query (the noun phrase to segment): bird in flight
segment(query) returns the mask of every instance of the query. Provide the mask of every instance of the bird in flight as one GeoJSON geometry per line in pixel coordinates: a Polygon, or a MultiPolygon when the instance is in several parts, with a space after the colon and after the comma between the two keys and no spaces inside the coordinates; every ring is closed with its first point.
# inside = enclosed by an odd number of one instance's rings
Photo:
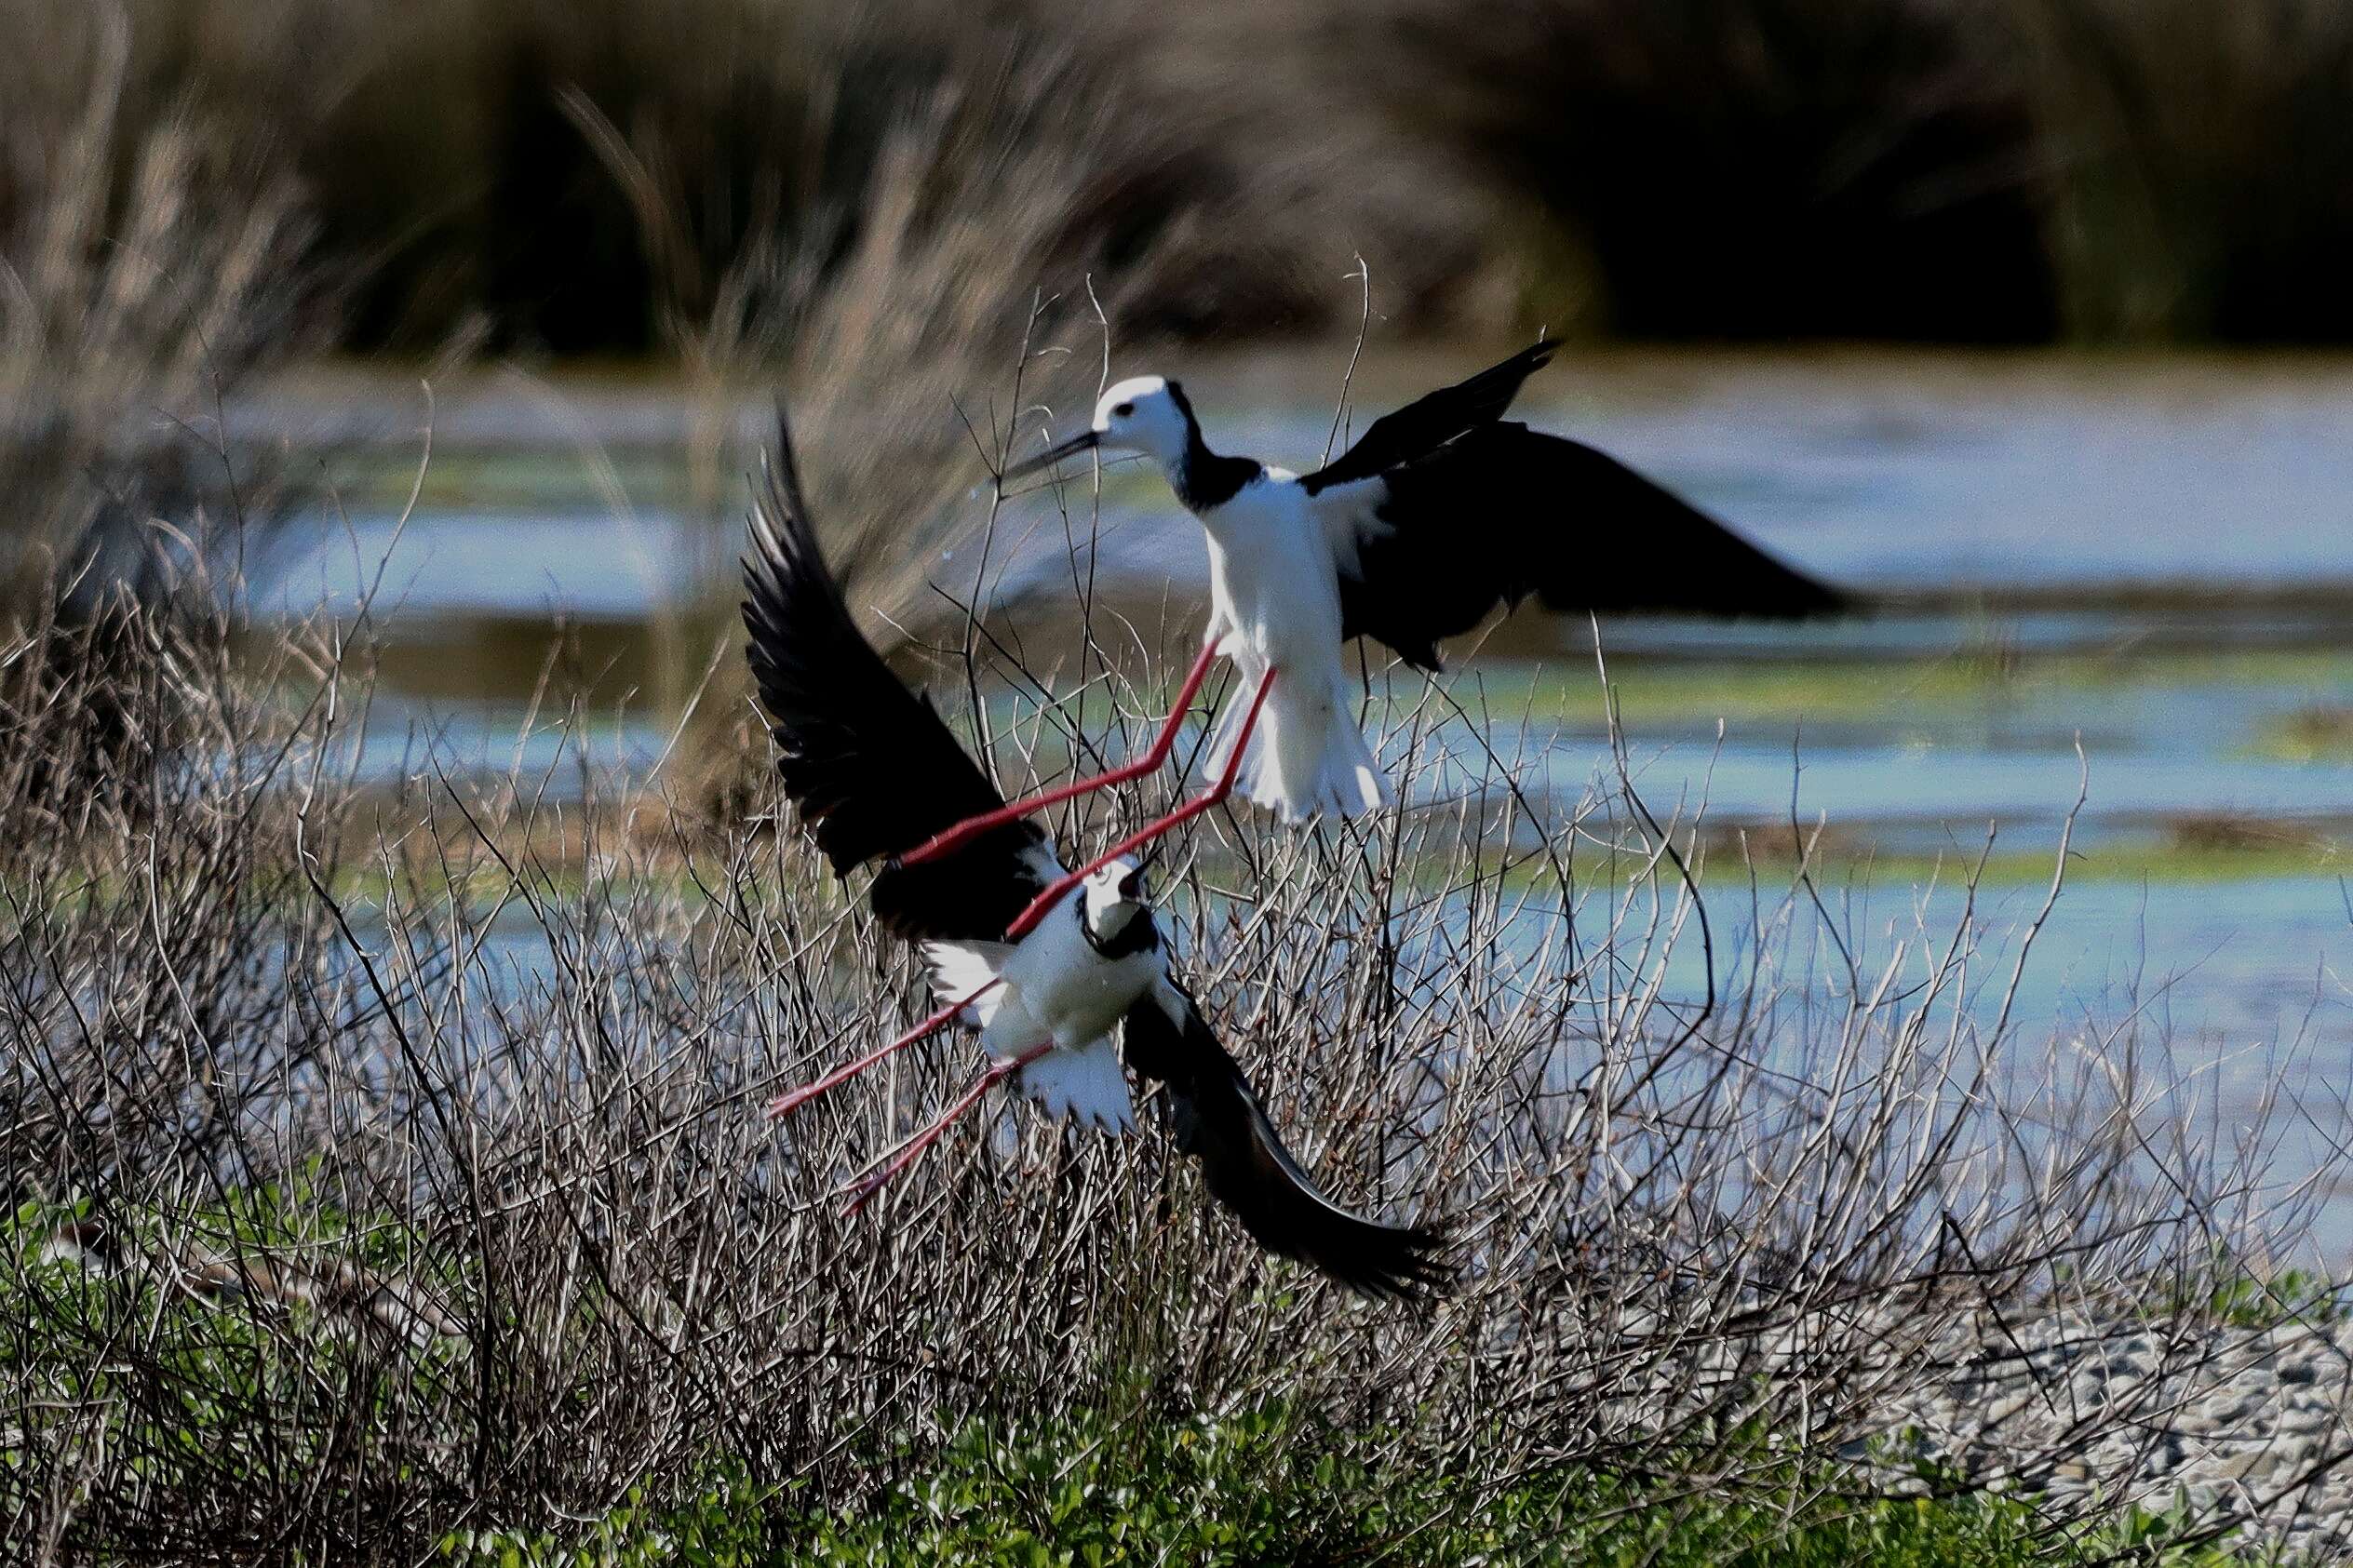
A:
{"type": "Polygon", "coordinates": [[[1841,592],[1797,571],[1601,450],[1502,418],[1528,376],[1550,361],[1555,345],[1540,342],[1480,373],[1376,420],[1337,461],[1304,476],[1210,449],[1182,385],[1156,375],[1121,381],[1101,395],[1090,428],[1005,472],[1007,482],[1090,451],[1138,452],[1155,462],[1206,532],[1213,603],[1206,639],[1153,746],[1138,760],[953,826],[904,858],[917,864],[1029,812],[1160,767],[1214,659],[1230,659],[1243,679],[1216,721],[1209,755],[1212,788],[1112,849],[1124,855],[1240,788],[1245,797],[1296,823],[1324,811],[1344,817],[1386,804],[1392,791],[1355,720],[1343,654],[1349,639],[1369,637],[1426,673],[1441,669],[1438,643],[1532,596],[1553,611],[1651,611],[1726,617],[1800,618],[1836,613],[1849,603],[1841,592]]]}
{"type": "Polygon", "coordinates": [[[958,822],[999,811],[1004,800],[929,703],[895,677],[859,631],[819,551],[781,421],[777,453],[753,513],[745,570],[748,660],[771,721],[782,783],[806,830],[840,877],[880,860],[867,897],[881,924],[921,946],[941,1007],[897,1039],[769,1104],[771,1118],[782,1118],[900,1050],[960,1020],[978,1025],[987,1067],[948,1110],[854,1186],[852,1213],[908,1166],[995,1084],[1007,1079],[1057,1117],[1074,1117],[1109,1132],[1133,1129],[1132,1095],[1110,1036],[1121,1031],[1128,1068],[1162,1084],[1177,1147],[1201,1160],[1207,1188],[1268,1251],[1309,1264],[1365,1294],[1407,1295],[1442,1286],[1447,1278],[1435,1228],[1383,1225],[1345,1211],[1324,1197],[1285,1147],[1246,1078],[1170,972],[1138,864],[1120,857],[1096,867],[1015,941],[1000,939],[1009,924],[1067,878],[1042,828],[1024,819],[1004,820],[918,865],[897,857],[958,822]]]}

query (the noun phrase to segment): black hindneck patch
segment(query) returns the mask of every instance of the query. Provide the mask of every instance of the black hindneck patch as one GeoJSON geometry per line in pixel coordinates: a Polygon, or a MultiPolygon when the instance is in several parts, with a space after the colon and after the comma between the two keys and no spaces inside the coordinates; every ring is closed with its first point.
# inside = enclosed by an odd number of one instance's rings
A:
{"type": "Polygon", "coordinates": [[[1186,449],[1170,478],[1180,503],[1196,514],[1224,505],[1262,473],[1262,465],[1254,459],[1222,456],[1210,451],[1203,438],[1197,418],[1178,382],[1167,382],[1166,392],[1186,418],[1188,436],[1186,449]]]}

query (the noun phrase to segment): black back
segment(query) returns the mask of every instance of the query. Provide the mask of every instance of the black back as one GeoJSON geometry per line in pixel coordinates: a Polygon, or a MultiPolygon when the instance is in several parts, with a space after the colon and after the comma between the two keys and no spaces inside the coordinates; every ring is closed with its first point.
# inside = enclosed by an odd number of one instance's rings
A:
{"type": "MultiPolygon", "coordinates": [[[[909,690],[889,669],[857,628],[818,547],[798,480],[787,432],[779,419],[778,452],[750,518],[750,553],[743,562],[747,596],[742,608],[750,640],[746,655],[773,726],[782,784],[819,849],[840,876],[875,859],[903,853],[958,823],[1005,804],[1002,796],[947,727],[928,699],[909,690]]],[[[995,941],[1044,885],[1038,864],[1052,861],[1042,828],[1027,821],[998,827],[949,855],[912,867],[887,865],[869,887],[869,903],[886,927],[908,938],[995,941]]]]}
{"type": "Polygon", "coordinates": [[[1637,611],[1790,618],[1834,613],[1849,606],[1844,595],[1784,565],[1667,490],[1594,449],[1500,419],[1529,375],[1549,362],[1556,345],[1540,342],[1466,380],[1374,422],[1340,459],[1300,481],[1311,497],[1350,481],[1379,480],[1383,489],[1353,526],[1355,564],[1339,574],[1345,637],[1370,636],[1422,669],[1438,670],[1437,641],[1474,629],[1496,607],[1514,608],[1532,593],[1553,611],[1637,611]]]}

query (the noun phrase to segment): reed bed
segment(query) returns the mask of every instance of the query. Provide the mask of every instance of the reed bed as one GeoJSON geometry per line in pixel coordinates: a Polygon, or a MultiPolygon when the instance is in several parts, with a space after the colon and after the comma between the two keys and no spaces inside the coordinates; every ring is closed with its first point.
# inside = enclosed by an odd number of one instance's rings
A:
{"type": "MultiPolygon", "coordinates": [[[[685,0],[678,6],[270,1],[194,8],[175,0],[19,0],[16,73],[34,83],[0,100],[13,147],[80,124],[78,100],[39,89],[42,73],[86,51],[94,25],[124,30],[128,139],[109,167],[119,188],[145,135],[194,113],[222,127],[237,158],[300,191],[316,264],[347,283],[342,337],[351,345],[638,354],[667,351],[680,304],[698,325],[728,303],[721,280],[741,255],[782,243],[825,260],[825,235],[854,248],[862,221],[898,221],[877,184],[908,122],[987,101],[1009,74],[1087,126],[1097,154],[1040,209],[1066,214],[1051,289],[1075,295],[1081,271],[1128,280],[1129,331],[1224,336],[1340,329],[1350,310],[1333,283],[1364,254],[1403,328],[1504,335],[1535,327],[1637,337],[1884,337],[1976,342],[2343,342],[2352,41],[2333,0],[2015,0],[1969,7],[1940,0],[1487,0],[1472,20],[1430,0],[1088,7],[813,7],[800,0],[685,0]],[[639,231],[640,192],[612,181],[600,138],[582,135],[582,102],[680,180],[660,233],[639,231]]],[[[23,198],[0,180],[0,216],[23,198]]]]}
{"type": "Polygon", "coordinates": [[[45,36],[46,49],[20,36],[0,67],[11,127],[0,162],[0,707],[19,755],[9,787],[32,792],[18,804],[75,833],[98,798],[132,812],[182,740],[218,717],[200,704],[175,717],[163,698],[202,671],[219,674],[238,588],[264,567],[302,489],[282,450],[231,437],[225,409],[249,379],[314,343],[324,290],[306,261],[310,224],[290,180],[241,155],[222,120],[182,103],[159,114],[141,109],[133,87],[135,43],[127,14],[97,7],[45,36]]]}

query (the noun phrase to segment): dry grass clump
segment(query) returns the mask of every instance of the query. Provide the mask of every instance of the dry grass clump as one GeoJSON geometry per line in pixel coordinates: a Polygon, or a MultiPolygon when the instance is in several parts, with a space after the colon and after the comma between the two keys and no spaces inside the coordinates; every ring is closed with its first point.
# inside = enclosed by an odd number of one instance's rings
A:
{"type": "MultiPolygon", "coordinates": [[[[702,395],[688,454],[692,486],[717,546],[708,577],[728,583],[749,447],[738,422],[746,387],[786,386],[807,441],[833,457],[813,485],[834,557],[849,563],[858,600],[879,607],[867,630],[884,648],[962,618],[966,583],[942,584],[944,560],[976,535],[969,495],[1024,423],[1092,401],[1100,367],[1047,346],[1079,328],[1104,333],[1199,259],[1184,248],[1188,145],[1106,98],[1100,72],[1065,49],[934,20],[939,73],[885,107],[819,87],[859,79],[858,62],[897,35],[838,28],[818,62],[789,56],[802,117],[786,162],[765,167],[744,212],[711,210],[708,172],[661,113],[617,123],[585,89],[567,95],[567,110],[629,208],[656,270],[663,338],[678,350],[702,395]]],[[[755,753],[740,661],[723,656],[738,638],[731,607],[694,651],[717,657],[693,751],[707,773],[692,792],[724,820],[746,801],[744,759],[755,753]]]]}
{"type": "MultiPolygon", "coordinates": [[[[235,114],[256,138],[282,141],[313,194],[329,253],[367,263],[353,302],[353,330],[363,342],[424,346],[480,332],[504,348],[637,352],[658,347],[683,274],[700,275],[699,319],[721,275],[763,229],[781,225],[811,236],[854,214],[900,122],[937,99],[997,91],[996,74],[1035,70],[1027,90],[1055,90],[1111,132],[1077,197],[1084,219],[1122,257],[1182,233],[1201,265],[1163,276],[1142,326],[1272,324],[1293,310],[1322,316],[1324,266],[1303,278],[1300,257],[1253,237],[1257,194],[1238,149],[1191,116],[1161,114],[1128,61],[1135,35],[1097,16],[1000,7],[986,14],[934,0],[879,6],[812,6],[801,0],[686,0],[658,7],[538,0],[428,0],[405,4],[287,0],[194,13],[174,0],[132,0],[138,76],[150,103],[179,93],[235,114]],[[627,136],[656,139],[682,181],[684,228],[642,237],[566,100],[582,99],[627,136]]],[[[32,5],[29,26],[64,25],[65,0],[32,5]]]]}
{"type": "MultiPolygon", "coordinates": [[[[943,528],[940,508],[972,486],[980,431],[1015,411],[983,407],[960,417],[960,404],[989,395],[1007,362],[1027,370],[1003,395],[1024,402],[1094,382],[1052,361],[1042,374],[1021,353],[1051,330],[1102,312],[1121,314],[1176,263],[1136,232],[1150,229],[1137,213],[1172,201],[1145,172],[1176,164],[1182,153],[1134,117],[1106,111],[1092,75],[1066,52],[992,37],[961,42],[946,74],[889,111],[812,93],[793,162],[769,168],[739,230],[713,233],[703,170],[656,116],[618,124],[585,91],[570,95],[568,108],[623,193],[657,268],[664,335],[711,394],[729,437],[744,387],[785,382],[810,438],[840,457],[819,486],[846,559],[892,575],[860,586],[890,610],[907,611],[943,528]]],[[[743,466],[724,470],[725,511],[736,512],[743,466]]]]}
{"type": "MultiPolygon", "coordinates": [[[[1366,826],[1295,837],[1220,820],[1168,879],[1163,916],[1204,1003],[1322,1182],[1351,1202],[1454,1220],[1461,1289],[1419,1312],[1351,1302],[1249,1246],[1157,1135],[1110,1143],[1005,1106],[972,1119],[865,1217],[842,1219],[835,1191],[972,1070],[967,1040],[939,1041],[771,1130],[760,1100],[898,1026],[921,1006],[914,966],[790,834],[712,843],[587,774],[571,798],[539,779],[418,778],[393,798],[366,801],[337,777],[367,696],[321,632],[287,639],[278,684],[316,693],[296,708],[208,681],[215,742],[164,772],[165,809],[133,821],[99,800],[84,831],[63,836],[0,788],[0,840],[14,847],[0,910],[0,1143],[18,1217],[0,1267],[0,1530],[35,1553],[411,1561],[468,1532],[593,1533],[602,1520],[692,1497],[718,1467],[787,1541],[813,1509],[854,1506],[979,1420],[1097,1413],[1116,1429],[1279,1409],[1298,1444],[1351,1433],[1376,1476],[1444,1476],[1460,1508],[1532,1476],[1607,1478],[1616,1507],[1878,1485],[1843,1463],[1970,1328],[2058,1310],[2196,1315],[2220,1259],[2268,1257],[2301,1219],[2260,1201],[2260,1137],[2233,1164],[2198,1152],[2191,1093],[2129,1025],[2082,1057],[2020,1039],[1975,920],[1808,957],[1791,932],[1812,885],[1757,891],[1762,951],[1733,956],[1681,868],[1698,824],[1657,819],[1620,783],[1540,821],[1519,806],[1517,763],[1441,751],[1432,699],[1395,693],[1405,793],[1432,804],[1366,826]]],[[[2013,1456],[2023,1484],[2159,1413],[2121,1398],[2013,1456]]],[[[1021,703],[1000,730],[1000,757],[1052,749],[1072,709],[1021,703]]],[[[1158,679],[1120,704],[1122,724],[1151,713],[1158,679]]]]}
{"type": "Polygon", "coordinates": [[[288,505],[270,457],[240,447],[222,426],[226,398],[298,339],[311,300],[300,262],[308,237],[292,182],[215,120],[187,107],[141,115],[127,14],[93,6],[33,47],[10,49],[0,62],[0,101],[11,105],[11,130],[0,157],[0,632],[13,644],[0,680],[8,741],[40,764],[18,774],[52,809],[72,814],[89,791],[134,789],[173,744],[145,690],[215,660],[226,633],[231,584],[255,564],[288,505]]]}
{"type": "MultiPolygon", "coordinates": [[[[60,476],[135,468],[170,422],[209,421],[219,398],[294,339],[311,299],[295,263],[308,236],[293,183],[277,168],[250,157],[223,126],[184,107],[145,123],[131,112],[130,32],[119,10],[84,7],[82,26],[0,60],[0,90],[14,108],[0,181],[0,390],[7,413],[0,433],[11,468],[9,532],[37,531],[22,483],[29,473],[60,476]]],[[[97,503],[86,494],[58,503],[88,510],[97,503]]],[[[29,498],[35,509],[55,486],[29,498]]]]}

